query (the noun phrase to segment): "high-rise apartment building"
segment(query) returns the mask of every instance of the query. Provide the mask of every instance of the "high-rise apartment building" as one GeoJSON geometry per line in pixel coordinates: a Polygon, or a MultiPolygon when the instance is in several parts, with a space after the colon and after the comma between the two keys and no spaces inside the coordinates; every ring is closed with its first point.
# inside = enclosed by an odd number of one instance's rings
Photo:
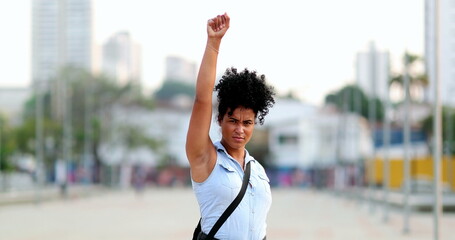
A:
{"type": "Polygon", "coordinates": [[[378,51],[373,43],[371,43],[367,52],[363,52],[357,53],[356,60],[356,80],[360,88],[370,97],[374,96],[378,97],[382,100],[386,99],[388,92],[388,88],[390,71],[389,62],[390,64],[389,53],[385,51],[378,51]]]}
{"type": "Polygon", "coordinates": [[[438,76],[440,83],[440,96],[443,105],[448,105],[455,106],[455,78],[455,0],[440,0],[439,13],[439,24],[438,31],[435,30],[435,7],[434,0],[425,0],[425,49],[426,69],[430,79],[428,91],[429,100],[432,101],[434,99],[435,75],[435,55],[435,40],[438,39],[439,46],[438,57],[437,61],[439,66],[438,76]]]}
{"type": "Polygon", "coordinates": [[[136,43],[133,40],[128,32],[119,32],[110,37],[103,46],[102,69],[103,73],[117,82],[122,85],[132,82],[133,83],[140,84],[141,72],[140,46],[136,43]]]}
{"type": "Polygon", "coordinates": [[[34,83],[38,82],[47,83],[51,78],[55,77],[61,67],[67,66],[81,67],[91,72],[92,58],[92,11],[91,0],[32,0],[32,79],[34,83]]]}
{"type": "Polygon", "coordinates": [[[197,75],[196,64],[197,63],[192,62],[180,57],[174,56],[168,56],[166,59],[166,64],[165,79],[168,80],[178,81],[189,84],[195,84],[195,80],[197,75]]]}

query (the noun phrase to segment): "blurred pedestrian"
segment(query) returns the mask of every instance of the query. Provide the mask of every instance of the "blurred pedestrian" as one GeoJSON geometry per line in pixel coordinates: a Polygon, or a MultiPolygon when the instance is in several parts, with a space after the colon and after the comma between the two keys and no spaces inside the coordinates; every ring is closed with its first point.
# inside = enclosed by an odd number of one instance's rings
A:
{"type": "Polygon", "coordinates": [[[145,189],[147,173],[143,165],[136,165],[133,172],[133,184],[135,191],[137,195],[141,196],[145,189]]]}
{"type": "Polygon", "coordinates": [[[233,212],[215,234],[215,239],[229,239],[256,240],[265,239],[266,233],[266,218],[272,201],[269,180],[262,166],[251,156],[245,148],[251,137],[258,121],[262,125],[266,115],[275,102],[273,97],[274,93],[273,88],[265,83],[265,75],[260,75],[255,71],[245,69],[239,72],[235,67],[228,68],[215,87],[216,68],[218,55],[222,38],[230,27],[230,17],[225,13],[209,20],[207,24],[207,43],[197,78],[195,99],[187,135],[186,151],[190,166],[193,188],[200,208],[201,218],[200,224],[202,232],[198,235],[198,239],[208,239],[207,236],[217,220],[240,191],[245,167],[249,164],[251,174],[248,183],[246,193],[240,203],[233,212]],[[221,140],[213,142],[209,135],[209,131],[212,120],[212,93],[214,89],[218,92],[218,114],[216,118],[217,122],[221,128],[221,140]]]}

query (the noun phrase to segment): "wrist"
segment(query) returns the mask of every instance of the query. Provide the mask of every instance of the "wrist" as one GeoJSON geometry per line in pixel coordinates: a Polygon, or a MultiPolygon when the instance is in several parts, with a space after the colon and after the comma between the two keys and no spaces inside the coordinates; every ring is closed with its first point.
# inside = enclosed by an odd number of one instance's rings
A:
{"type": "Polygon", "coordinates": [[[210,49],[218,53],[219,51],[220,46],[221,42],[221,39],[212,38],[208,38],[206,45],[206,48],[210,49]]]}

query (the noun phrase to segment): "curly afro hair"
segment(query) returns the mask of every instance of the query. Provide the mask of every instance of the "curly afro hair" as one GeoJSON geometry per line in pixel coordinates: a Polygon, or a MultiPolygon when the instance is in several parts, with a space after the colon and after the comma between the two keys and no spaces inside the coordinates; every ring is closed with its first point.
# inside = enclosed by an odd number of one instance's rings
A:
{"type": "Polygon", "coordinates": [[[235,109],[240,106],[247,108],[252,109],[261,125],[264,123],[264,117],[268,114],[270,106],[271,108],[275,102],[273,97],[275,94],[273,87],[266,84],[265,79],[265,75],[258,75],[256,71],[251,71],[245,68],[242,72],[238,72],[236,68],[232,67],[227,69],[217,85],[216,85],[214,90],[218,92],[218,121],[220,122],[226,113],[230,116],[235,109]]]}

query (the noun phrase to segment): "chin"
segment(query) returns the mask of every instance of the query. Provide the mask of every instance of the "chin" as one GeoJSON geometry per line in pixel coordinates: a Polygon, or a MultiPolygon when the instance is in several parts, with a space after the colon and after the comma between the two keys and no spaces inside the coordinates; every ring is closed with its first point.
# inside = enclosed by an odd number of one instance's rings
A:
{"type": "Polygon", "coordinates": [[[245,143],[244,141],[240,142],[235,141],[232,141],[228,142],[228,143],[231,148],[238,149],[244,148],[246,144],[245,143]]]}

